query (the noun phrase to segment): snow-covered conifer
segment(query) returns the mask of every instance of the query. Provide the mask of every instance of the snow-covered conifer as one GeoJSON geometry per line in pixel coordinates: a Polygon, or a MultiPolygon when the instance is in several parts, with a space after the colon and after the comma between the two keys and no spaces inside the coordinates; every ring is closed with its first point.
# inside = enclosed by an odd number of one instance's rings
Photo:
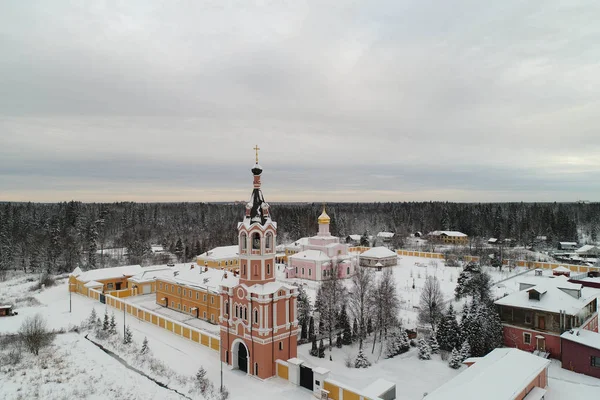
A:
{"type": "Polygon", "coordinates": [[[371,366],[371,363],[367,358],[364,353],[362,349],[360,349],[354,363],[355,368],[367,368],[371,366]]]}
{"type": "Polygon", "coordinates": [[[324,358],[325,356],[325,347],[323,341],[323,339],[322,338],[319,342],[318,355],[319,358],[324,358]]]}
{"type": "Polygon", "coordinates": [[[149,351],[149,349],[147,337],[144,337],[144,338],[141,349],[140,353],[143,354],[147,354],[149,351]]]}
{"type": "Polygon", "coordinates": [[[108,333],[112,335],[113,335],[117,333],[116,326],[115,316],[113,312],[110,319],[108,333]]]}
{"type": "Polygon", "coordinates": [[[125,328],[124,336],[123,340],[123,344],[130,344],[132,341],[132,334],[130,329],[128,325],[125,328]]]}
{"type": "Polygon", "coordinates": [[[471,356],[471,349],[468,341],[465,340],[462,345],[460,351],[460,358],[461,362],[465,360],[471,356]]]}
{"type": "Polygon", "coordinates": [[[461,355],[457,350],[456,348],[453,348],[449,360],[449,366],[454,369],[458,369],[461,365],[462,361],[461,359],[461,355]]]}
{"type": "Polygon", "coordinates": [[[418,342],[418,348],[419,352],[418,355],[419,359],[425,360],[429,360],[431,357],[431,349],[428,344],[424,338],[420,338],[418,342]]]}
{"type": "Polygon", "coordinates": [[[428,343],[431,349],[432,354],[438,354],[440,349],[440,347],[436,339],[435,335],[433,335],[429,337],[428,343]]]}
{"type": "Polygon", "coordinates": [[[92,308],[92,310],[88,319],[88,323],[87,321],[89,327],[92,328],[96,325],[97,319],[98,318],[97,315],[95,308],[92,308]]]}
{"type": "Polygon", "coordinates": [[[107,332],[109,329],[110,324],[109,319],[108,312],[106,308],[105,311],[102,327],[102,330],[107,332]]]}

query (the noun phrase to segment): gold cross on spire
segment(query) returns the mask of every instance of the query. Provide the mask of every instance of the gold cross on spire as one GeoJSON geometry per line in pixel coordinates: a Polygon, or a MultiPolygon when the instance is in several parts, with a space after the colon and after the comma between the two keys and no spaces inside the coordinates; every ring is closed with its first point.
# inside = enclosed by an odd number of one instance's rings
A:
{"type": "Polygon", "coordinates": [[[256,153],[256,164],[258,164],[258,152],[260,149],[257,144],[254,148],[254,149],[256,153]]]}

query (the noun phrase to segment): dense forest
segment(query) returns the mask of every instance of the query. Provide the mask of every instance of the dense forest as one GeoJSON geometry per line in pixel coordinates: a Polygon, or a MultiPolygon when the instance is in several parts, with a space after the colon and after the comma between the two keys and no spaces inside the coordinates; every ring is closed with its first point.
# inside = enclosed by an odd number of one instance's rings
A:
{"type": "MultiPolygon", "coordinates": [[[[150,252],[150,244],[161,244],[181,260],[188,260],[212,247],[236,243],[236,227],[244,212],[244,204],[194,203],[136,203],[126,202],[106,204],[73,202],[56,204],[26,203],[0,203],[0,272],[17,268],[27,271],[69,272],[76,267],[95,268],[105,265],[105,260],[99,256],[97,250],[116,247],[127,247],[128,262],[147,264],[154,261],[150,252]]],[[[426,232],[438,229],[449,229],[462,231],[472,237],[486,238],[491,237],[515,239],[519,244],[530,244],[536,236],[546,235],[549,243],[564,240],[584,242],[597,241],[600,234],[600,203],[472,203],[409,202],[405,203],[333,203],[326,206],[332,221],[331,232],[339,236],[389,231],[399,233],[401,237],[417,231],[426,232]]],[[[322,208],[321,204],[276,203],[271,206],[273,219],[278,223],[279,243],[289,242],[301,237],[314,234],[317,229],[317,218],[322,208]]]]}

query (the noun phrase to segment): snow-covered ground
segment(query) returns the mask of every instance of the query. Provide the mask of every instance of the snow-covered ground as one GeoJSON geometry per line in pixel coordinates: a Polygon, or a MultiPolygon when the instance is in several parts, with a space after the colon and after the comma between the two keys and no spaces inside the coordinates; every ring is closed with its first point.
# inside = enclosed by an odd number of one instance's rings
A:
{"type": "MultiPolygon", "coordinates": [[[[367,342],[366,353],[374,365],[368,369],[351,369],[344,365],[346,357],[356,357],[357,347],[335,348],[322,359],[310,356],[310,344],[299,346],[298,353],[309,365],[325,367],[331,371],[331,378],[361,390],[379,377],[397,384],[397,399],[421,399],[424,393],[432,391],[460,372],[452,369],[436,355],[429,361],[418,360],[415,349],[391,359],[378,358],[379,348],[371,355],[371,345],[367,342]]],[[[40,388],[39,398],[53,399],[72,398],[86,398],[81,390],[97,376],[101,376],[102,383],[94,384],[93,392],[87,398],[117,397],[117,389],[128,395],[120,398],[178,398],[173,392],[158,390],[156,384],[131,371],[122,369],[120,364],[87,342],[80,333],[58,335],[52,351],[68,360],[69,370],[75,371],[68,381],[74,382],[70,389],[80,388],[80,392],[70,392],[58,388],[47,393],[40,388]],[[77,369],[86,371],[87,380],[80,381],[76,375],[77,369]]],[[[0,283],[0,301],[16,302],[19,315],[0,319],[0,334],[16,333],[25,317],[39,313],[45,317],[50,328],[59,329],[77,325],[87,319],[93,307],[101,317],[106,307],[98,302],[79,295],[72,295],[72,312],[69,312],[69,296],[66,279],[59,281],[58,285],[41,291],[29,291],[37,283],[29,277],[22,276],[0,283]]],[[[217,352],[126,314],[126,323],[130,326],[137,347],[146,336],[154,356],[178,374],[191,377],[202,365],[207,371],[207,375],[215,386],[219,386],[221,365],[217,352]]],[[[392,269],[403,305],[400,315],[408,326],[416,321],[416,314],[411,308],[418,303],[420,291],[427,275],[436,275],[447,298],[452,299],[455,283],[461,268],[445,267],[442,261],[412,257],[400,257],[398,266],[392,269]],[[415,290],[411,289],[414,278],[415,290]]],[[[279,379],[271,379],[266,383],[223,365],[223,384],[230,390],[230,399],[311,399],[311,392],[279,379]]],[[[594,398],[600,396],[600,380],[561,369],[560,362],[553,361],[550,370],[549,392],[545,398],[552,400],[571,398],[594,398]]],[[[36,362],[32,362],[31,370],[26,372],[31,379],[1,373],[0,398],[35,398],[30,382],[45,371],[34,372],[36,362]]],[[[518,269],[511,271],[490,269],[494,282],[524,272],[518,269]]],[[[517,289],[520,276],[501,283],[500,291],[513,291],[517,289]]],[[[115,313],[118,331],[123,332],[123,312],[107,307],[109,315],[115,313]]],[[[314,298],[319,283],[309,281],[289,280],[306,284],[307,292],[314,298]]],[[[153,303],[152,295],[134,299],[151,308],[153,303]]],[[[214,329],[214,325],[206,324],[202,329],[214,329]]],[[[54,374],[65,374],[57,367],[54,374]]],[[[181,319],[189,318],[182,314],[181,319]]]]}
{"type": "MultiPolygon", "coordinates": [[[[120,399],[183,399],[183,397],[167,389],[161,387],[147,378],[128,369],[77,333],[58,334],[52,346],[43,350],[38,357],[23,351],[23,359],[15,366],[9,364],[0,366],[0,398],[8,400],[15,399],[95,399],[102,400],[107,398],[120,399]]],[[[0,353],[4,354],[10,349],[2,348],[0,353]]]]}
{"type": "MultiPolygon", "coordinates": [[[[391,267],[395,281],[400,304],[399,318],[406,328],[415,328],[417,324],[417,309],[422,289],[428,276],[434,276],[438,278],[441,289],[444,294],[446,301],[453,302],[457,310],[461,309],[464,301],[454,302],[454,292],[456,281],[463,267],[445,267],[444,260],[406,256],[398,256],[398,265],[391,267]],[[413,281],[415,286],[413,290],[413,281]]],[[[302,285],[311,299],[313,305],[320,282],[303,279],[285,279],[283,264],[278,264],[277,279],[288,283],[302,285]]],[[[483,267],[491,276],[493,282],[499,282],[521,273],[533,274],[533,271],[529,272],[526,268],[517,268],[510,270],[506,267],[501,270],[490,267],[483,267]]],[[[499,295],[502,295],[504,290],[513,291],[512,280],[508,282],[502,282],[502,287],[509,287],[509,289],[501,289],[499,295]]],[[[351,279],[344,279],[343,283],[347,288],[351,288],[351,279]]],[[[375,272],[376,276],[382,272],[375,272]]]]}

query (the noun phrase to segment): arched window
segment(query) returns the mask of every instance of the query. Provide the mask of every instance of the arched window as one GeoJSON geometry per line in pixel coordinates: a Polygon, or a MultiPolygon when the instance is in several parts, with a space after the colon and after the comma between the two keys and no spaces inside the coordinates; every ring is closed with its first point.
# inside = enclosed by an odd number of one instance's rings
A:
{"type": "Polygon", "coordinates": [[[246,273],[246,266],[244,263],[242,266],[242,275],[245,275],[246,273]]]}
{"type": "Polygon", "coordinates": [[[237,304],[235,306],[235,317],[238,318],[239,316],[239,308],[237,304]]]}
{"type": "Polygon", "coordinates": [[[247,322],[248,320],[247,311],[247,307],[244,307],[244,318],[247,322]]]}
{"type": "Polygon", "coordinates": [[[270,273],[270,264],[267,264],[267,272],[266,272],[268,276],[270,273]]]}
{"type": "Polygon", "coordinates": [[[255,307],[254,312],[254,317],[253,322],[254,324],[258,324],[258,311],[255,307]]]}
{"type": "Polygon", "coordinates": [[[252,249],[255,250],[260,250],[261,246],[260,234],[257,232],[255,232],[252,236],[252,249]]]}
{"type": "Polygon", "coordinates": [[[247,237],[246,233],[242,233],[240,236],[240,243],[242,251],[247,249],[247,237]]]}
{"type": "Polygon", "coordinates": [[[270,232],[266,234],[265,241],[265,246],[267,250],[271,250],[273,245],[273,234],[270,232]]]}
{"type": "Polygon", "coordinates": [[[225,301],[225,315],[228,315],[229,313],[229,306],[228,301],[225,301]]]}

